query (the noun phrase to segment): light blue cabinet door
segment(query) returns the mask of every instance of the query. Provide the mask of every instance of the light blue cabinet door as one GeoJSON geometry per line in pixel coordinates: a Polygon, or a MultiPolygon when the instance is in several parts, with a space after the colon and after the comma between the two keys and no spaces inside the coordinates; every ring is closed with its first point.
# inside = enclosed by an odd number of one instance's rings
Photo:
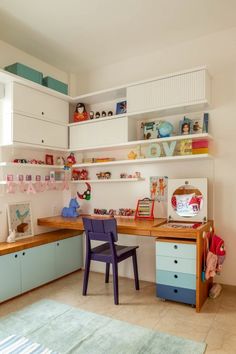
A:
{"type": "Polygon", "coordinates": [[[20,257],[20,253],[11,253],[13,254],[3,255],[5,256],[0,256],[0,301],[3,301],[18,295],[21,293],[21,280],[20,257]]]}
{"type": "Polygon", "coordinates": [[[50,281],[54,279],[55,277],[54,243],[50,243],[45,245],[44,245],[25,250],[20,252],[21,264],[22,286],[22,292],[24,292],[34,288],[50,281]]]}
{"type": "Polygon", "coordinates": [[[57,278],[70,273],[81,268],[82,268],[82,235],[78,236],[72,237],[56,242],[55,243],[55,252],[56,258],[55,256],[56,261],[55,265],[56,273],[56,278],[57,278]]]}

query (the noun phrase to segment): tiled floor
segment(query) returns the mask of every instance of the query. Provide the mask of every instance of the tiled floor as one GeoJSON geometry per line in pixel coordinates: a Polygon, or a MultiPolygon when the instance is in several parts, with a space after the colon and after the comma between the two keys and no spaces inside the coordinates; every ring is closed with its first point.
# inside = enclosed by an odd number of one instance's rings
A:
{"type": "Polygon", "coordinates": [[[83,272],[80,271],[14,299],[0,305],[0,316],[6,315],[23,307],[44,298],[48,298],[63,302],[79,308],[108,316],[171,334],[199,341],[205,341],[208,345],[206,354],[221,354],[225,353],[236,354],[236,288],[232,287],[224,287],[222,294],[218,299],[214,300],[208,299],[203,308],[201,313],[197,314],[194,309],[189,306],[166,301],[165,303],[155,297],[155,288],[154,284],[146,282],[141,282],[141,287],[140,291],[135,291],[133,279],[119,278],[120,294],[120,305],[116,307],[113,303],[113,294],[112,281],[109,285],[104,283],[104,276],[99,273],[91,273],[89,283],[88,296],[84,297],[81,295],[82,287],[83,272]]]}

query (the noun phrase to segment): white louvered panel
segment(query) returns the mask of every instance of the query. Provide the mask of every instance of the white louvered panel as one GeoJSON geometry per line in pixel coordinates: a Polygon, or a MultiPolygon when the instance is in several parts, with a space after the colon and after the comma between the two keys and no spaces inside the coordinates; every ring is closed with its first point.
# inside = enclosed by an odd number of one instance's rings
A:
{"type": "Polygon", "coordinates": [[[160,80],[153,81],[129,87],[128,86],[127,93],[128,109],[129,113],[146,111],[182,105],[194,103],[207,99],[206,96],[206,69],[195,71],[160,79],[160,80]]]}

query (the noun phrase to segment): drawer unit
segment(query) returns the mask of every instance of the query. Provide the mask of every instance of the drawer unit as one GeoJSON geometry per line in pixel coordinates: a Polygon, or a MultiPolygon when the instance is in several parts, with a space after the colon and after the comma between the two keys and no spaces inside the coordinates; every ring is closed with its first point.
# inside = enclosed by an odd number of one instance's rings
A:
{"type": "Polygon", "coordinates": [[[189,274],[177,272],[171,272],[162,270],[158,270],[156,273],[156,283],[166,285],[178,287],[191,289],[195,290],[196,288],[196,275],[189,274]]]}
{"type": "Polygon", "coordinates": [[[196,244],[180,242],[174,238],[173,241],[159,240],[156,243],[156,295],[161,298],[194,305],[196,304],[196,269],[197,271],[196,262],[196,244]]]}
{"type": "Polygon", "coordinates": [[[197,304],[196,303],[196,292],[195,290],[177,287],[169,286],[167,285],[157,284],[156,288],[156,292],[157,296],[164,299],[171,300],[178,302],[181,302],[193,305],[197,304]]]}
{"type": "Polygon", "coordinates": [[[175,257],[191,259],[196,259],[196,246],[191,244],[187,244],[175,242],[156,242],[156,254],[158,255],[171,257],[175,257]]]}
{"type": "Polygon", "coordinates": [[[176,272],[181,272],[191,274],[196,274],[196,260],[194,259],[188,259],[176,257],[172,257],[160,256],[157,255],[156,258],[157,269],[160,270],[164,270],[176,272]]]}

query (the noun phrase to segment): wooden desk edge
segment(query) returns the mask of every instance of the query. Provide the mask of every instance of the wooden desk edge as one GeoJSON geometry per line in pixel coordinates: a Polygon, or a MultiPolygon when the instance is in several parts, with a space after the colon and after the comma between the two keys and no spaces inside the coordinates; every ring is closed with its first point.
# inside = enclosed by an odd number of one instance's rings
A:
{"type": "Polygon", "coordinates": [[[24,239],[18,240],[14,243],[0,242],[0,256],[1,256],[21,251],[27,249],[35,247],[54,242],[62,240],[68,238],[76,236],[82,234],[82,231],[61,229],[62,230],[58,230],[37,235],[30,237],[24,239]]]}

